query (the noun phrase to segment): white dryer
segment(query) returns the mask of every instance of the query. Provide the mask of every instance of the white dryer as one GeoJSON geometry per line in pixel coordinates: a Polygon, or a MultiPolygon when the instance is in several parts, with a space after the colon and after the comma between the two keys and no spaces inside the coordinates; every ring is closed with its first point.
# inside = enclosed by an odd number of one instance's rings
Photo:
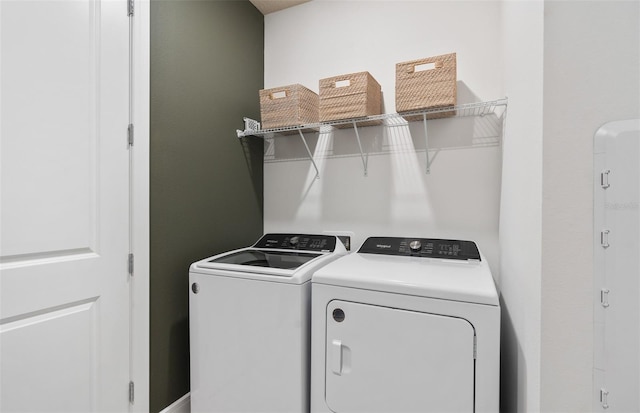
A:
{"type": "Polygon", "coordinates": [[[392,412],[396,413],[435,412],[499,412],[500,309],[498,296],[489,267],[473,242],[456,240],[374,237],[366,240],[358,252],[341,258],[317,271],[312,278],[312,339],[311,412],[356,413],[392,412]]]}
{"type": "Polygon", "coordinates": [[[253,413],[260,412],[296,413],[309,412],[310,317],[311,275],[315,270],[347,253],[341,241],[330,235],[282,234],[266,234],[253,246],[215,256],[193,263],[190,268],[190,338],[191,412],[236,412],[253,413]]]}

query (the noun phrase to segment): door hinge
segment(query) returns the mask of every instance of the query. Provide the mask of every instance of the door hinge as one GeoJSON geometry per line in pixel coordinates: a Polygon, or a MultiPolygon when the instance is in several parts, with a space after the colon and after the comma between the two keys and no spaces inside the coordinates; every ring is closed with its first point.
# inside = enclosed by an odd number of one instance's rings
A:
{"type": "Polygon", "coordinates": [[[602,230],[600,235],[601,241],[600,240],[601,245],[603,248],[607,248],[610,246],[609,241],[609,236],[610,230],[606,229],[604,230],[602,230]]]}
{"type": "Polygon", "coordinates": [[[476,360],[477,358],[477,337],[478,336],[474,335],[473,342],[473,359],[476,360]]]}
{"type": "Polygon", "coordinates": [[[134,254],[132,253],[131,252],[128,256],[128,272],[130,276],[133,276],[134,272],[134,254]]]}
{"type": "Polygon", "coordinates": [[[606,308],[610,306],[608,299],[608,295],[610,292],[610,290],[605,288],[602,288],[600,294],[600,298],[602,307],[606,308]]]}
{"type": "Polygon", "coordinates": [[[601,175],[601,187],[604,189],[608,188],[610,186],[609,181],[609,175],[611,171],[608,168],[607,170],[603,170],[600,175],[601,175]]]}
{"type": "Polygon", "coordinates": [[[129,16],[133,16],[134,14],[134,0],[127,0],[127,15],[129,16]]]}
{"type": "Polygon", "coordinates": [[[135,393],[134,387],[134,383],[135,382],[131,381],[129,383],[129,401],[132,405],[134,403],[135,397],[134,393],[135,393]]]}
{"type": "Polygon", "coordinates": [[[609,408],[608,399],[609,392],[606,389],[602,388],[600,390],[600,399],[601,405],[603,409],[607,409],[609,408]]]}
{"type": "Polygon", "coordinates": [[[128,144],[129,146],[133,146],[134,142],[134,126],[133,124],[129,124],[127,130],[127,136],[128,144]]]}

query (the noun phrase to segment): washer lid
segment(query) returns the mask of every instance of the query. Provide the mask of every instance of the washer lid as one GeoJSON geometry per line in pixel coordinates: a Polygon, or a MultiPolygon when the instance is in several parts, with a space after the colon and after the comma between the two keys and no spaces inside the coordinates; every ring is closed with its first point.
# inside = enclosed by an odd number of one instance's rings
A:
{"type": "Polygon", "coordinates": [[[231,251],[198,261],[191,265],[189,271],[215,275],[299,284],[309,281],[314,270],[346,253],[344,245],[331,235],[288,234],[266,234],[251,247],[231,251]]]}
{"type": "Polygon", "coordinates": [[[321,253],[315,253],[281,250],[263,250],[251,248],[233,252],[225,255],[213,257],[205,262],[215,264],[232,264],[246,266],[269,268],[288,269],[295,269],[316,258],[322,255],[321,253]]]}
{"type": "MultiPolygon", "coordinates": [[[[356,254],[350,254],[331,263],[315,272],[312,279],[313,283],[348,287],[441,299],[491,305],[500,305],[493,277],[485,260],[471,259],[430,258],[425,255],[406,253],[392,255],[388,252],[390,248],[382,247],[387,253],[372,253],[360,251],[356,254]]],[[[367,245],[368,239],[363,246],[367,245]]]]}

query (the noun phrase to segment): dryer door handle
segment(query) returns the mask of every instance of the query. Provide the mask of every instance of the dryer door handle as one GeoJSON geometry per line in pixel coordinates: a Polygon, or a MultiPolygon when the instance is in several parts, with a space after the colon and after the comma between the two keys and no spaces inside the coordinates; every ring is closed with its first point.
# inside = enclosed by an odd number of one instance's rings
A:
{"type": "Polygon", "coordinates": [[[342,366],[343,346],[341,340],[337,340],[333,339],[331,343],[330,352],[330,363],[332,372],[337,375],[342,375],[342,366]]]}

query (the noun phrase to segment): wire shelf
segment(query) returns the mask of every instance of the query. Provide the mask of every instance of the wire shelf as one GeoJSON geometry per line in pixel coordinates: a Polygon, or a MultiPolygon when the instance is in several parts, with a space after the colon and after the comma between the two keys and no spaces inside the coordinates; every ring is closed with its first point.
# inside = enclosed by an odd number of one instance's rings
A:
{"type": "Polygon", "coordinates": [[[386,127],[393,127],[406,126],[411,122],[422,121],[424,130],[426,166],[425,172],[429,174],[432,161],[436,155],[429,157],[429,141],[427,123],[435,120],[468,117],[474,117],[495,114],[502,118],[506,110],[507,104],[507,98],[496,100],[409,112],[385,114],[352,119],[267,129],[261,129],[260,122],[244,117],[245,130],[237,130],[238,138],[254,136],[270,139],[279,134],[286,135],[297,134],[301,138],[307,153],[308,157],[316,171],[316,179],[320,176],[319,170],[304,134],[308,132],[317,132],[321,133],[329,131],[334,128],[352,127],[355,133],[363,166],[365,177],[368,173],[368,154],[363,151],[362,143],[358,129],[374,125],[386,127]]]}
{"type": "Polygon", "coordinates": [[[329,127],[336,127],[348,125],[352,125],[356,127],[366,127],[376,123],[381,125],[390,127],[407,125],[409,121],[404,118],[411,118],[419,121],[423,119],[430,121],[439,120],[433,116],[444,113],[453,112],[452,116],[443,117],[442,119],[475,116],[482,116],[496,112],[499,108],[503,108],[507,106],[507,98],[497,100],[484,102],[472,103],[455,106],[408,112],[384,114],[359,118],[294,126],[265,129],[260,129],[260,123],[245,117],[245,130],[237,130],[237,134],[238,138],[249,136],[272,136],[278,134],[295,134],[299,132],[322,131],[329,127]]]}

